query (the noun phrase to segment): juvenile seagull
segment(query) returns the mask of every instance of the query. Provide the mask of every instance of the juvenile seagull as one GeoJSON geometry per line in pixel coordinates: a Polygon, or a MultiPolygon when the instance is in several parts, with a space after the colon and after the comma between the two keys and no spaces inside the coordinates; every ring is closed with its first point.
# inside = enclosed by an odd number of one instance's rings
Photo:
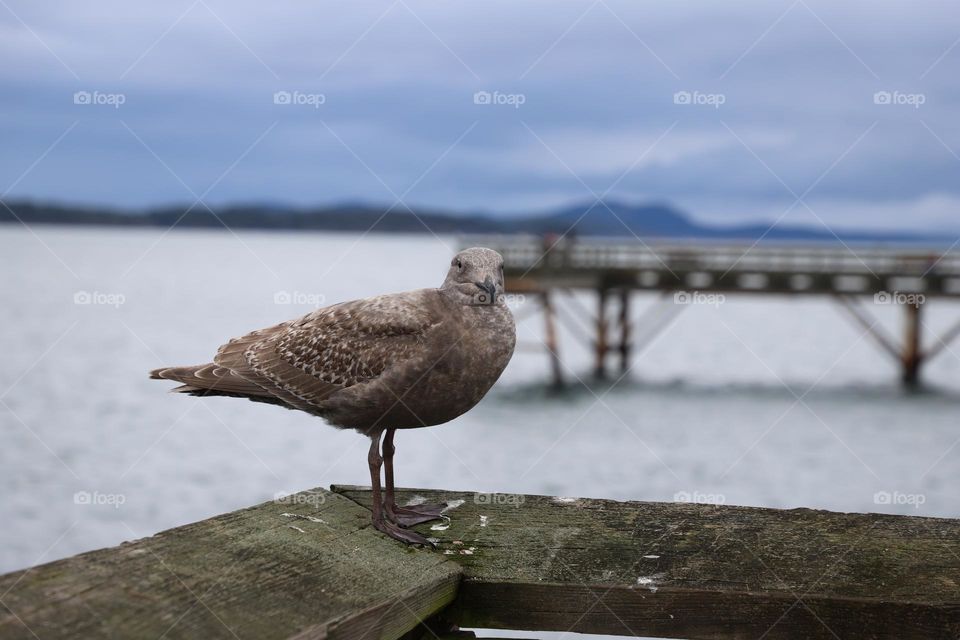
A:
{"type": "Polygon", "coordinates": [[[394,431],[438,425],[456,418],[476,405],[500,376],[512,356],[516,342],[514,318],[503,300],[503,259],[497,252],[484,248],[470,248],[455,255],[441,288],[416,290],[342,303],[313,311],[306,316],[236,338],[221,346],[211,364],[156,369],[150,378],[175,380],[183,384],[173,390],[197,396],[229,396],[276,404],[320,416],[337,428],[352,428],[371,438],[368,459],[372,489],[374,527],[394,538],[411,544],[429,544],[427,540],[406,527],[439,518],[443,505],[396,506],[394,494],[394,431]],[[385,494],[381,499],[380,468],[385,471],[385,494]]]}

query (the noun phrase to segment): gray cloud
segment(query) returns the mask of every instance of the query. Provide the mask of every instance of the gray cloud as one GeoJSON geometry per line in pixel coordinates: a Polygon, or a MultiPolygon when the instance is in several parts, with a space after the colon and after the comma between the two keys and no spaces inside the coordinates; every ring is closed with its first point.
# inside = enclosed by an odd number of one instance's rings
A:
{"type": "Polygon", "coordinates": [[[960,16],[949,3],[784,2],[725,5],[709,2],[647,6],[626,2],[583,3],[264,3],[204,0],[141,6],[114,1],[85,3],[6,0],[11,12],[0,6],[0,54],[11,63],[0,68],[1,123],[0,193],[13,183],[75,122],[74,128],[11,190],[9,195],[138,206],[191,199],[189,188],[200,194],[220,178],[208,201],[277,200],[303,204],[357,199],[388,202],[420,180],[405,198],[411,204],[509,212],[583,199],[621,179],[611,196],[676,201],[704,220],[774,219],[813,183],[807,200],[828,224],[960,228],[955,206],[960,200],[960,131],[954,126],[960,94],[955,84],[960,58],[960,16]],[[122,106],[73,104],[76,91],[124,95],[122,106]],[[323,96],[323,105],[273,103],[277,91],[323,96]],[[474,104],[477,91],[497,92],[505,104],[474,104]],[[676,104],[676,93],[686,91],[697,104],[676,104]],[[875,93],[888,92],[894,104],[875,104],[875,93]]]}

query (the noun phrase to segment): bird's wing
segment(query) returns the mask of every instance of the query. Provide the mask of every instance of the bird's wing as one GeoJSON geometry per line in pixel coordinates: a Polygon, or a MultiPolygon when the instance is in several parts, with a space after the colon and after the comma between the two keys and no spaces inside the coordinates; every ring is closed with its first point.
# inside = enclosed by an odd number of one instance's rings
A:
{"type": "Polygon", "coordinates": [[[393,365],[408,361],[420,355],[423,334],[436,322],[429,299],[430,289],[412,292],[380,296],[336,305],[315,311],[297,320],[261,330],[233,340],[221,347],[214,361],[296,407],[309,411],[315,410],[325,397],[338,390],[377,379],[393,365]]]}

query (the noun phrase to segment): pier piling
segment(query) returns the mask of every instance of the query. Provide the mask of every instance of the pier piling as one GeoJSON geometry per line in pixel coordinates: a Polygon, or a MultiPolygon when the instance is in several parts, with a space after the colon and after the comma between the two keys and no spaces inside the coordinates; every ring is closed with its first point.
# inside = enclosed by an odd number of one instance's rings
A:
{"type": "Polygon", "coordinates": [[[924,357],[922,349],[922,325],[921,321],[922,309],[922,304],[903,304],[905,317],[904,328],[905,328],[904,343],[902,358],[903,369],[902,374],[902,381],[907,388],[915,388],[919,386],[920,380],[920,372],[924,357]]]}
{"type": "Polygon", "coordinates": [[[608,322],[606,312],[607,312],[608,290],[604,285],[597,289],[597,308],[596,327],[595,350],[595,360],[594,375],[596,379],[601,380],[606,379],[606,358],[608,351],[608,322]]]}

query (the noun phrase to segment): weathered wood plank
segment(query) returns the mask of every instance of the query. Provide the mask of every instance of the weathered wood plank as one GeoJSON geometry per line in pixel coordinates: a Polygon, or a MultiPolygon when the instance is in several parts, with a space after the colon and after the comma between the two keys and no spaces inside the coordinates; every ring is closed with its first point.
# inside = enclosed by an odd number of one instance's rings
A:
{"type": "Polygon", "coordinates": [[[115,548],[95,551],[0,577],[0,636],[5,638],[303,638],[396,638],[453,601],[461,569],[441,554],[406,547],[371,529],[369,511],[342,496],[318,489],[171,530],[115,548]]]}
{"type": "MultiPolygon", "coordinates": [[[[429,524],[418,526],[419,532],[439,538],[439,552],[459,563],[465,571],[456,602],[443,615],[465,626],[693,638],[960,638],[960,520],[864,514],[847,514],[801,509],[786,511],[743,507],[632,502],[411,490],[400,493],[405,500],[417,495],[430,500],[462,500],[464,504],[450,511],[451,521],[447,530],[432,530],[429,524]]],[[[333,487],[361,504],[369,504],[369,491],[355,487],[333,487]]]]}

